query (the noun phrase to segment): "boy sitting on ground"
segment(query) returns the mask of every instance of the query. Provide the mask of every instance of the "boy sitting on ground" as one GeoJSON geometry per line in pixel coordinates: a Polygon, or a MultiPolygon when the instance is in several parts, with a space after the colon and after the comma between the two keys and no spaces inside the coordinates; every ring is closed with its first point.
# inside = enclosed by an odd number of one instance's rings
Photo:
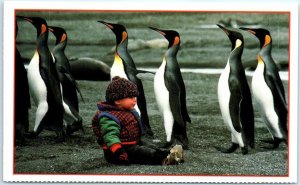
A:
{"type": "Polygon", "coordinates": [[[97,103],[98,109],[92,121],[92,127],[98,142],[103,148],[104,156],[107,162],[115,164],[127,165],[135,163],[136,164],[165,165],[177,164],[179,160],[170,160],[171,154],[169,156],[170,150],[157,148],[144,145],[141,141],[141,137],[143,133],[143,127],[138,113],[134,108],[137,102],[138,90],[135,84],[128,80],[117,76],[113,78],[111,83],[108,86],[106,92],[106,101],[97,103]]]}

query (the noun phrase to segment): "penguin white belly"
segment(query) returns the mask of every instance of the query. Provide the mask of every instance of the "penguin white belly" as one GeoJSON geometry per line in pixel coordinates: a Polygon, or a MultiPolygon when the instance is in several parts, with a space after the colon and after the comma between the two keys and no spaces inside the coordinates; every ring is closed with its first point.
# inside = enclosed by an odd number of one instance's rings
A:
{"type": "Polygon", "coordinates": [[[63,103],[64,111],[65,111],[64,115],[65,125],[70,124],[70,123],[65,120],[71,119],[77,121],[79,120],[74,116],[69,107],[64,101],[63,103]]]}
{"type": "Polygon", "coordinates": [[[119,76],[123,78],[128,79],[126,74],[125,71],[124,67],[123,62],[119,55],[115,53],[115,58],[113,64],[111,68],[111,73],[110,71],[111,77],[111,79],[116,76],[119,76]]]}
{"type": "Polygon", "coordinates": [[[218,88],[218,95],[219,103],[221,111],[222,116],[225,124],[232,135],[232,142],[237,143],[241,146],[239,147],[244,147],[244,143],[242,138],[242,134],[238,132],[234,129],[233,124],[231,118],[229,108],[230,110],[229,104],[230,98],[231,92],[230,94],[228,79],[229,79],[230,69],[229,63],[227,63],[227,64],[221,75],[219,79],[218,88]]]}
{"type": "Polygon", "coordinates": [[[28,66],[28,71],[27,75],[29,84],[30,94],[34,101],[37,106],[35,122],[34,131],[37,131],[41,121],[47,112],[48,111],[47,92],[47,88],[40,74],[39,65],[39,56],[37,52],[36,51],[29,65],[28,66]]]}
{"type": "Polygon", "coordinates": [[[119,76],[123,78],[128,79],[126,74],[124,70],[124,67],[123,69],[118,66],[114,64],[113,64],[111,68],[111,79],[116,76],[119,76]]]}
{"type": "Polygon", "coordinates": [[[174,118],[171,111],[169,100],[169,92],[166,87],[165,83],[164,76],[165,71],[166,63],[165,59],[164,59],[161,66],[160,67],[157,71],[154,78],[154,88],[156,100],[160,111],[162,112],[164,121],[164,125],[165,131],[167,138],[166,137],[167,142],[170,142],[171,140],[173,126],[174,122],[174,118]]]}
{"type": "Polygon", "coordinates": [[[279,138],[283,138],[283,136],[281,132],[280,133],[279,123],[279,119],[275,111],[274,107],[273,96],[271,91],[267,84],[266,84],[263,73],[264,71],[264,65],[263,63],[259,63],[253,75],[252,82],[252,88],[253,94],[259,105],[263,116],[266,122],[267,127],[272,136],[275,136],[279,138]]]}
{"type": "MultiPolygon", "coordinates": [[[[128,80],[128,78],[125,72],[124,66],[121,58],[117,55],[115,55],[115,59],[113,65],[112,64],[110,75],[111,75],[111,79],[116,76],[119,76],[128,80]]],[[[135,108],[135,110],[139,113],[137,114],[141,115],[140,109],[139,108],[137,104],[136,104],[134,108],[135,108]]]]}

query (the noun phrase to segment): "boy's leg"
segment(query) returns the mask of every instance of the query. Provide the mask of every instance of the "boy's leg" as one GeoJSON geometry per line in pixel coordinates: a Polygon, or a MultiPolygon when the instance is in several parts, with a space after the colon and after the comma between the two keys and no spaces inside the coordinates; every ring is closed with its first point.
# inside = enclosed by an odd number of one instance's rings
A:
{"type": "Polygon", "coordinates": [[[108,149],[102,151],[104,152],[104,157],[107,162],[111,163],[116,164],[116,161],[114,160],[113,153],[108,149]]]}
{"type": "Polygon", "coordinates": [[[168,156],[169,152],[168,150],[155,149],[145,146],[135,145],[131,145],[133,146],[127,146],[126,145],[125,150],[128,154],[130,163],[144,164],[157,165],[162,165],[164,159],[168,156]]]}

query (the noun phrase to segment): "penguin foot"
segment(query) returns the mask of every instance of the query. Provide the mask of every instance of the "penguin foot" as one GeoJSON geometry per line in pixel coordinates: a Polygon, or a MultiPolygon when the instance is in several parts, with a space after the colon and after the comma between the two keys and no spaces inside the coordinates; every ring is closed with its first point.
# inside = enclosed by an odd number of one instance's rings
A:
{"type": "Polygon", "coordinates": [[[26,146],[27,144],[27,139],[26,141],[25,137],[21,137],[23,138],[16,138],[15,141],[15,146],[26,146]]]}
{"type": "Polygon", "coordinates": [[[187,145],[182,145],[183,149],[185,150],[189,150],[189,146],[187,145]]]}
{"type": "Polygon", "coordinates": [[[238,144],[234,143],[233,143],[232,144],[228,149],[220,147],[215,147],[217,150],[222,152],[223,153],[232,153],[240,146],[238,144]]]}
{"type": "Polygon", "coordinates": [[[274,142],[274,140],[272,139],[262,139],[261,142],[268,143],[269,144],[273,144],[274,142]]]}
{"type": "Polygon", "coordinates": [[[152,130],[150,129],[146,129],[146,131],[144,135],[146,136],[144,137],[153,138],[154,134],[152,130]]]}
{"type": "Polygon", "coordinates": [[[67,125],[66,130],[66,134],[69,136],[75,132],[81,130],[84,135],[85,132],[83,128],[82,123],[75,123],[71,125],[67,125]]]}
{"type": "Polygon", "coordinates": [[[244,155],[248,154],[248,148],[246,147],[242,147],[241,150],[242,154],[244,155]]]}
{"type": "Polygon", "coordinates": [[[253,142],[249,142],[249,146],[253,149],[255,148],[255,143],[253,142]]]}
{"type": "Polygon", "coordinates": [[[166,148],[170,149],[173,143],[171,142],[166,142],[160,146],[158,147],[161,148],[166,148]]]}
{"type": "Polygon", "coordinates": [[[174,144],[182,145],[182,146],[184,150],[188,150],[190,148],[188,147],[189,143],[188,138],[185,136],[179,135],[175,135],[175,140],[174,144]]]}
{"type": "Polygon", "coordinates": [[[57,136],[56,142],[60,143],[61,142],[65,142],[66,138],[65,136],[65,132],[63,130],[61,131],[55,131],[57,136]]]}
{"type": "Polygon", "coordinates": [[[34,132],[28,132],[24,134],[25,137],[31,139],[36,138],[38,135],[38,133],[34,132]]]}
{"type": "Polygon", "coordinates": [[[277,149],[279,146],[281,142],[283,142],[287,143],[285,139],[277,138],[276,137],[272,140],[273,139],[268,139],[260,140],[265,143],[272,144],[272,146],[266,147],[268,146],[264,146],[261,148],[268,149],[277,149]]]}

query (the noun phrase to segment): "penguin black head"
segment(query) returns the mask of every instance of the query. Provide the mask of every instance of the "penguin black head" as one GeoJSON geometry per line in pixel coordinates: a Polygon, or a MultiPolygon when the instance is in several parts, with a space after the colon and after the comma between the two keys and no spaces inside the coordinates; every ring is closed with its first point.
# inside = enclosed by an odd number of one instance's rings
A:
{"type": "Polygon", "coordinates": [[[111,23],[106,22],[102,20],[97,21],[105,25],[114,32],[115,36],[116,36],[116,40],[117,44],[119,44],[128,38],[128,34],[125,27],[123,25],[111,23]]]}
{"type": "Polygon", "coordinates": [[[66,31],[62,28],[61,27],[49,26],[48,29],[50,31],[55,35],[56,39],[56,45],[60,43],[68,41],[67,40],[67,36],[66,31]]]}
{"type": "Polygon", "coordinates": [[[265,29],[261,28],[253,29],[255,28],[241,28],[239,29],[245,30],[254,35],[259,39],[260,43],[260,48],[261,48],[268,44],[272,42],[272,39],[269,31],[265,29]]]}
{"type": "Polygon", "coordinates": [[[180,43],[180,38],[179,33],[173,30],[164,30],[152,27],[148,27],[151,29],[155,31],[156,31],[162,35],[168,40],[169,44],[168,48],[172,47],[173,46],[178,45],[179,47],[180,43]]]}
{"type": "Polygon", "coordinates": [[[39,36],[46,33],[47,35],[48,31],[48,27],[45,19],[44,19],[40,17],[28,17],[22,16],[18,16],[16,17],[27,21],[33,24],[35,27],[37,31],[37,36],[39,36]]]}
{"type": "Polygon", "coordinates": [[[244,40],[242,34],[241,34],[238,32],[230,30],[226,28],[219,24],[216,25],[221,28],[226,34],[229,38],[232,44],[232,46],[231,50],[233,50],[236,46],[238,40],[240,40],[242,45],[244,42],[244,40]]]}

